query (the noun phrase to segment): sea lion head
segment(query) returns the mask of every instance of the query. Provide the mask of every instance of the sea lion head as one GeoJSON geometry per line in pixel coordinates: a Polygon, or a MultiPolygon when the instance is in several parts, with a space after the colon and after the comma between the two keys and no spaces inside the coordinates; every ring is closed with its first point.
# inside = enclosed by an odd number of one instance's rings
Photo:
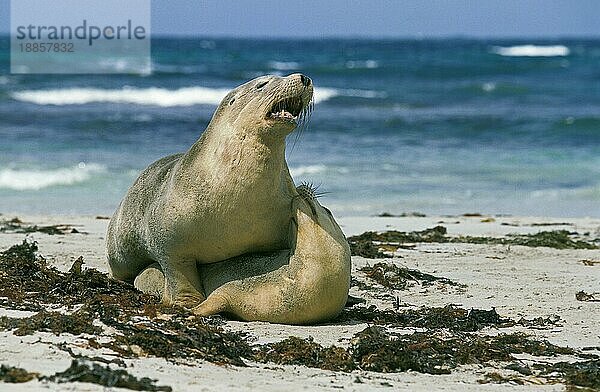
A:
{"type": "Polygon", "coordinates": [[[304,75],[297,73],[283,77],[272,75],[261,76],[246,83],[232,90],[222,101],[214,115],[212,122],[218,121],[220,127],[224,126],[232,128],[237,132],[250,133],[257,133],[260,137],[275,138],[284,137],[291,132],[301,123],[305,120],[310,113],[312,107],[313,87],[311,79],[304,75]]]}

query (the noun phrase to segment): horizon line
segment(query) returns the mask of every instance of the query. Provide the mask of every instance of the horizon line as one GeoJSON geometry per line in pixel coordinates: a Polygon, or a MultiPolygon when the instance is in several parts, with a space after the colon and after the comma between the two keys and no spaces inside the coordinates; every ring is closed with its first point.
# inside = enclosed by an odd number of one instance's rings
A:
{"type": "MultiPolygon", "coordinates": [[[[414,34],[400,35],[368,35],[364,34],[348,35],[305,35],[307,36],[263,35],[207,34],[167,33],[151,33],[151,38],[184,39],[227,39],[250,40],[358,40],[446,40],[523,40],[527,39],[545,41],[564,39],[570,40],[583,39],[600,39],[600,33],[596,34],[558,34],[554,36],[538,35],[492,35],[488,36],[482,35],[458,34],[438,35],[439,34],[429,35],[414,34]]],[[[11,31],[0,31],[0,37],[10,37],[11,31]]]]}

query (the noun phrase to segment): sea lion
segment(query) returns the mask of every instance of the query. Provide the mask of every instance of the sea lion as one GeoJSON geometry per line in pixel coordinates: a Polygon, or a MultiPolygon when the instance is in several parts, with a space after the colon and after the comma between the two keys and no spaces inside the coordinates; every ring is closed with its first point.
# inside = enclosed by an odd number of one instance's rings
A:
{"type": "Polygon", "coordinates": [[[193,307],[205,300],[197,265],[222,261],[241,255],[290,249],[290,223],[293,215],[292,202],[298,195],[285,160],[285,138],[310,111],[313,92],[312,80],[301,74],[293,74],[286,77],[270,76],[259,77],[236,88],[223,99],[201,137],[185,153],[164,157],[146,168],[128,191],[110,221],[107,236],[107,253],[111,274],[118,280],[133,281],[142,270],[155,262],[159,264],[164,275],[163,303],[193,307]]]}
{"type": "MultiPolygon", "coordinates": [[[[292,227],[294,245],[290,251],[281,251],[266,255],[246,255],[218,263],[199,266],[200,277],[207,299],[192,310],[195,314],[205,316],[224,312],[246,321],[262,321],[291,324],[311,324],[333,318],[342,310],[347,300],[350,283],[351,260],[349,246],[344,235],[329,210],[321,206],[316,199],[299,187],[301,196],[294,200],[293,207],[295,211],[292,227]]],[[[159,265],[155,264],[142,272],[136,279],[136,286],[144,291],[159,294],[164,284],[164,278],[159,265]]]]}

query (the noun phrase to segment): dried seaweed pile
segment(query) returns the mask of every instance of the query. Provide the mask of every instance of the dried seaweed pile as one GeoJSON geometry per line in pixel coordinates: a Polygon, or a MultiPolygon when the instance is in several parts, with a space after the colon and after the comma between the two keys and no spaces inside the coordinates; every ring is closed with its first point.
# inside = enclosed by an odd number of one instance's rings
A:
{"type": "Polygon", "coordinates": [[[67,224],[47,225],[40,226],[36,225],[29,225],[25,223],[18,218],[12,218],[14,219],[0,221],[0,233],[31,233],[38,232],[50,235],[59,235],[79,233],[86,234],[67,224]]]}
{"type": "Polygon", "coordinates": [[[383,258],[392,256],[379,251],[382,247],[387,249],[404,244],[423,243],[461,243],[484,244],[513,245],[519,245],[533,247],[549,247],[557,249],[600,249],[598,241],[586,241],[574,238],[578,234],[566,230],[544,231],[532,234],[510,234],[505,237],[490,237],[464,236],[452,237],[447,235],[447,229],[441,225],[436,227],[412,232],[388,231],[379,233],[370,231],[359,235],[348,238],[352,254],[368,258],[383,258]]]}
{"type": "MultiPolygon", "coordinates": [[[[6,308],[35,311],[34,316],[23,318],[0,317],[0,328],[21,336],[44,330],[55,334],[70,333],[87,339],[89,349],[108,349],[119,354],[121,358],[158,357],[177,362],[193,359],[202,359],[218,364],[245,366],[250,361],[307,366],[338,371],[366,370],[378,372],[394,372],[410,370],[433,374],[446,374],[463,364],[494,364],[499,361],[547,379],[585,386],[598,384],[598,358],[517,333],[486,336],[475,332],[487,327],[502,328],[520,323],[499,316],[495,310],[463,309],[455,306],[383,311],[372,307],[356,306],[345,310],[335,322],[366,322],[374,324],[353,336],[348,347],[324,347],[310,339],[291,337],[280,342],[253,346],[246,335],[224,331],[219,318],[198,318],[181,308],[162,306],[152,297],[144,295],[126,283],[115,281],[95,270],[82,268],[83,259],[79,258],[66,274],[49,266],[43,258],[36,255],[36,243],[24,242],[0,253],[0,305],[6,308]],[[584,362],[516,367],[513,355],[518,353],[554,357],[565,354],[582,357],[584,362]],[[399,334],[386,331],[385,326],[421,328],[427,332],[399,334]],[[66,312],[49,310],[56,307],[71,310],[66,312]],[[103,326],[111,327],[116,333],[108,333],[103,326]]],[[[56,347],[70,353],[75,359],[70,368],[52,376],[40,376],[27,370],[3,366],[0,370],[0,380],[7,382],[25,382],[36,379],[48,382],[89,382],[138,390],[169,391],[168,386],[156,386],[152,380],[135,378],[123,370],[100,365],[102,357],[88,358],[75,354],[65,343],[56,347]]],[[[407,278],[435,282],[445,279],[419,274],[411,270],[407,278]]],[[[391,285],[402,284],[388,276],[391,285]]],[[[491,376],[483,382],[499,382],[491,376]]]]}
{"type": "Polygon", "coordinates": [[[214,319],[204,319],[192,316],[182,308],[162,306],[154,297],[145,295],[126,283],[114,280],[94,269],[81,269],[83,261],[80,257],[66,274],[48,266],[43,258],[35,254],[37,248],[36,243],[24,242],[0,254],[0,295],[3,307],[39,312],[32,316],[25,318],[0,317],[0,328],[13,330],[18,335],[30,334],[37,331],[45,331],[57,334],[64,333],[97,335],[102,332],[96,320],[118,331],[113,342],[100,344],[93,337],[88,339],[91,347],[103,346],[119,353],[125,357],[149,355],[167,358],[199,358],[222,364],[245,365],[241,357],[250,356],[251,350],[243,335],[224,331],[214,319]],[[74,309],[77,304],[77,309],[71,313],[48,311],[48,307],[64,307],[74,309]]]}
{"type": "Polygon", "coordinates": [[[422,286],[429,286],[438,283],[458,287],[465,287],[465,285],[460,284],[447,278],[439,277],[416,270],[403,267],[390,263],[377,263],[372,266],[366,266],[359,269],[362,272],[370,279],[375,281],[385,287],[396,290],[405,290],[412,284],[417,283],[422,286]]]}

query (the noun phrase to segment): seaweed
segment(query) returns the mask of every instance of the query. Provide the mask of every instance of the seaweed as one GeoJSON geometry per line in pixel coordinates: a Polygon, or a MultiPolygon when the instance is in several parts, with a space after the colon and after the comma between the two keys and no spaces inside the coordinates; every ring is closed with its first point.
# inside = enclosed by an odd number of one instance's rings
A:
{"type": "Polygon", "coordinates": [[[155,381],[146,377],[139,379],[133,376],[123,369],[112,369],[108,366],[104,367],[95,363],[88,364],[80,360],[73,360],[69,368],[62,372],[60,372],[48,377],[42,377],[39,379],[59,383],[76,382],[91,383],[109,387],[122,388],[139,391],[160,391],[171,392],[172,388],[168,386],[156,386],[155,381]]]}
{"type": "Polygon", "coordinates": [[[140,379],[130,375],[127,371],[120,369],[114,370],[107,366],[103,367],[95,363],[91,363],[91,366],[81,360],[73,360],[69,368],[62,372],[59,372],[51,376],[41,376],[37,373],[29,372],[25,369],[12,367],[4,365],[0,365],[0,381],[8,383],[24,383],[36,379],[43,381],[49,381],[58,383],[75,382],[93,383],[108,387],[113,387],[122,388],[139,391],[160,391],[171,392],[172,388],[168,386],[156,386],[155,381],[145,377],[140,379]]]}
{"type": "Polygon", "coordinates": [[[57,335],[61,333],[69,333],[74,335],[87,334],[98,334],[102,332],[101,328],[92,324],[94,318],[90,314],[84,311],[80,310],[72,314],[64,314],[56,312],[50,312],[43,310],[38,313],[29,317],[21,318],[0,317],[0,330],[13,330],[14,335],[20,336],[29,335],[39,331],[48,332],[52,332],[57,335]]]}
{"type": "MultiPolygon", "coordinates": [[[[527,354],[538,356],[574,355],[590,361],[577,363],[537,364],[531,368],[513,367],[520,373],[534,373],[555,381],[564,381],[574,385],[596,388],[598,381],[598,357],[593,354],[585,354],[519,333],[484,336],[474,333],[486,327],[501,328],[516,325],[543,326],[548,323],[556,323],[559,319],[553,318],[514,321],[500,316],[495,310],[465,309],[451,305],[439,308],[424,307],[397,311],[360,306],[345,309],[334,322],[358,321],[374,324],[354,335],[348,348],[332,346],[324,347],[313,340],[293,337],[275,343],[251,345],[246,334],[223,331],[221,317],[200,318],[179,307],[161,305],[154,297],[143,294],[127,283],[116,281],[95,269],[84,268],[84,258],[78,258],[68,272],[62,272],[48,265],[45,259],[37,254],[37,243],[25,241],[0,253],[0,296],[6,296],[3,304],[11,308],[36,310],[35,316],[20,318],[0,317],[0,329],[11,330],[18,335],[44,331],[56,333],[84,334],[91,349],[110,349],[122,358],[153,356],[173,361],[199,359],[219,364],[246,366],[245,360],[280,364],[301,365],[330,370],[347,372],[358,369],[380,372],[415,371],[433,374],[447,374],[459,365],[470,364],[492,365],[500,361],[514,364],[513,354],[527,354]],[[425,329],[423,333],[400,334],[387,332],[381,325],[425,329]],[[46,311],[47,306],[61,306],[66,312],[46,311]],[[116,332],[108,334],[101,327],[102,323],[116,332]],[[111,338],[96,340],[97,335],[111,338]]],[[[137,390],[168,391],[170,387],[156,386],[153,380],[135,378],[122,369],[115,370],[97,363],[124,365],[122,360],[107,360],[100,357],[89,358],[77,355],[64,343],[57,343],[58,348],[70,353],[74,360],[68,370],[48,377],[6,366],[0,367],[0,379],[9,382],[25,382],[36,378],[57,382],[79,381],[137,390]]],[[[425,282],[434,282],[444,278],[420,275],[411,270],[409,276],[395,275],[396,270],[391,268],[390,286],[398,285],[400,277],[425,282]]],[[[379,265],[380,269],[386,274],[386,265],[379,265]]]]}
{"type": "Polygon", "coordinates": [[[543,231],[532,234],[509,234],[505,237],[459,236],[455,237],[447,236],[447,229],[440,225],[420,231],[406,232],[395,231],[375,232],[370,231],[359,235],[347,238],[354,253],[368,258],[375,258],[392,257],[379,252],[379,248],[391,245],[398,247],[406,243],[461,243],[507,245],[518,245],[532,247],[548,247],[558,249],[600,249],[596,243],[570,238],[578,233],[565,230],[543,231]]]}
{"type": "Polygon", "coordinates": [[[295,365],[300,365],[328,370],[343,371],[353,371],[356,367],[349,352],[342,348],[333,346],[325,348],[318,344],[310,337],[306,339],[295,337],[290,337],[282,341],[261,346],[257,348],[254,354],[254,359],[260,362],[269,362],[278,364],[295,365]]]}
{"type": "Polygon", "coordinates": [[[447,229],[442,226],[436,226],[436,227],[420,231],[406,232],[402,232],[394,230],[382,232],[381,233],[370,231],[356,236],[348,237],[349,241],[368,241],[372,242],[374,241],[386,243],[400,243],[435,242],[447,242],[445,235],[447,233],[447,229]]]}
{"type": "Polygon", "coordinates": [[[441,226],[436,226],[435,228],[426,230],[406,233],[397,231],[388,231],[380,233],[370,231],[356,236],[352,236],[348,238],[352,255],[356,255],[368,258],[382,258],[393,257],[393,255],[384,253],[379,250],[380,247],[385,247],[385,245],[394,245],[397,249],[401,244],[417,242],[442,242],[446,233],[446,229],[441,226]],[[378,244],[373,243],[378,242],[378,244]]]}
{"type": "Polygon", "coordinates": [[[505,376],[497,372],[492,372],[485,374],[483,379],[480,379],[476,381],[481,384],[488,384],[492,383],[496,384],[509,383],[513,383],[519,385],[524,385],[525,383],[524,379],[518,376],[505,376]]]}
{"type": "Polygon", "coordinates": [[[396,372],[412,370],[423,373],[436,374],[448,374],[459,365],[474,364],[486,364],[498,361],[509,361],[513,359],[513,354],[521,354],[525,353],[536,356],[555,356],[575,353],[572,349],[556,346],[544,340],[538,340],[519,333],[484,336],[468,333],[457,333],[450,336],[439,337],[427,332],[417,332],[410,334],[393,334],[378,326],[370,326],[355,334],[348,349],[332,346],[325,348],[311,340],[292,337],[280,342],[263,345],[256,349],[255,357],[258,361],[289,365],[299,365],[346,372],[357,369],[379,372],[396,372]]]}
{"type": "Polygon", "coordinates": [[[439,277],[416,270],[398,266],[390,263],[378,263],[372,266],[366,266],[359,269],[359,271],[364,272],[367,277],[375,281],[385,287],[397,290],[404,290],[408,288],[411,282],[416,282],[423,286],[429,286],[437,282],[453,286],[467,287],[444,277],[439,277]]]}
{"type": "MultiPolygon", "coordinates": [[[[504,368],[515,371],[522,375],[529,376],[534,374],[539,377],[544,377],[550,382],[563,382],[568,386],[567,390],[600,390],[600,362],[597,358],[587,361],[546,363],[535,363],[531,367],[514,362],[504,368]]],[[[524,384],[526,380],[516,376],[504,376],[495,372],[485,374],[484,380],[477,380],[481,383],[510,383],[524,384]]]]}
{"type": "Polygon", "coordinates": [[[558,249],[599,249],[598,245],[588,242],[580,240],[574,240],[570,238],[570,235],[577,234],[564,230],[557,230],[555,231],[544,231],[533,234],[523,235],[511,235],[501,243],[503,244],[510,245],[521,245],[531,247],[548,247],[558,249]]]}
{"type": "Polygon", "coordinates": [[[374,245],[371,241],[363,240],[350,240],[349,243],[352,256],[361,256],[367,258],[383,258],[392,257],[392,255],[384,253],[380,251],[378,246],[374,245]]]}
{"type": "Polygon", "coordinates": [[[572,385],[580,387],[590,388],[596,390],[600,390],[600,360],[596,359],[587,361],[570,363],[568,362],[559,362],[547,367],[543,368],[542,375],[550,376],[554,373],[561,374],[566,381],[567,385],[572,385]]]}
{"type": "Polygon", "coordinates": [[[397,327],[405,327],[435,329],[440,329],[444,328],[453,331],[465,331],[474,332],[490,326],[505,327],[516,325],[516,321],[506,318],[501,318],[494,309],[489,310],[473,309],[469,310],[452,305],[448,305],[444,307],[422,307],[414,309],[406,309],[401,311],[387,310],[379,310],[372,304],[370,307],[358,306],[344,309],[334,322],[359,321],[382,325],[389,325],[397,327]]]}
{"type": "Polygon", "coordinates": [[[18,335],[30,334],[41,330],[57,334],[64,333],[97,335],[102,331],[95,322],[99,321],[117,331],[112,342],[102,344],[90,339],[90,344],[110,349],[128,357],[151,355],[168,359],[181,358],[192,358],[203,359],[220,364],[232,364],[245,367],[242,357],[250,355],[251,349],[243,334],[224,331],[219,325],[219,317],[203,318],[192,316],[184,308],[163,305],[154,297],[142,293],[128,283],[117,281],[94,269],[82,269],[83,258],[78,258],[68,272],[61,272],[49,266],[44,258],[36,255],[38,245],[34,242],[25,241],[0,253],[0,296],[6,297],[2,305],[12,308],[39,312],[31,317],[21,318],[0,317],[0,329],[11,330],[18,335]],[[46,306],[56,305],[69,309],[77,306],[77,310],[69,314],[45,311],[46,306]]]}
{"type": "Polygon", "coordinates": [[[580,260],[580,261],[583,265],[588,266],[600,265],[600,261],[588,259],[582,259],[584,260],[580,260]]]}
{"type": "Polygon", "coordinates": [[[24,383],[32,380],[38,377],[40,375],[37,373],[29,372],[25,369],[8,366],[4,365],[0,365],[0,381],[7,383],[24,383]]]}
{"type": "Polygon", "coordinates": [[[418,212],[404,212],[400,214],[395,215],[388,212],[385,212],[378,214],[377,217],[426,217],[426,214],[418,212]]]}
{"type": "Polygon", "coordinates": [[[541,226],[574,226],[574,224],[573,223],[563,222],[556,222],[558,223],[550,222],[542,222],[538,223],[531,223],[530,226],[536,227],[536,226],[540,227],[541,226]]]}
{"type": "Polygon", "coordinates": [[[72,226],[67,224],[45,225],[46,226],[30,225],[26,224],[18,218],[16,217],[10,220],[0,221],[0,233],[25,233],[25,234],[37,232],[44,233],[50,235],[61,235],[78,233],[87,234],[87,233],[78,230],[72,226]]]}
{"type": "Polygon", "coordinates": [[[433,336],[428,332],[417,332],[407,335],[390,334],[377,325],[366,329],[356,335],[352,347],[353,357],[360,365],[360,369],[386,372],[412,370],[433,374],[447,374],[458,365],[473,364],[484,364],[493,361],[509,361],[513,358],[512,354],[521,354],[525,353],[536,356],[554,356],[574,353],[572,349],[556,346],[544,340],[536,340],[524,334],[517,333],[492,336],[483,336],[467,333],[458,333],[448,337],[433,336]]]}
{"type": "Polygon", "coordinates": [[[596,295],[600,294],[600,293],[588,293],[582,290],[578,292],[575,295],[576,300],[584,302],[600,302],[600,298],[596,298],[596,295]]]}

